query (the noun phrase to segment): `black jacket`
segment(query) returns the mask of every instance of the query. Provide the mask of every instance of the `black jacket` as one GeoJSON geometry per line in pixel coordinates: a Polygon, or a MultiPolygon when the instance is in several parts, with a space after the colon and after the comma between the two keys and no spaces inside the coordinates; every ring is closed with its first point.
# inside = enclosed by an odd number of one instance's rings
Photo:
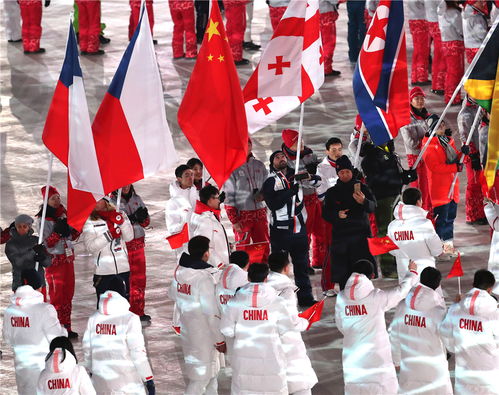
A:
{"type": "Polygon", "coordinates": [[[352,178],[351,182],[345,183],[340,180],[337,181],[336,185],[328,189],[325,196],[322,214],[323,218],[328,222],[332,224],[332,238],[334,242],[340,239],[355,237],[370,237],[371,233],[368,214],[374,212],[376,205],[376,200],[371,191],[365,184],[361,184],[361,190],[365,197],[364,205],[357,203],[353,197],[354,189],[354,185],[357,181],[352,178]],[[339,218],[338,212],[349,208],[346,219],[339,218]]]}
{"type": "Polygon", "coordinates": [[[184,252],[181,256],[179,261],[179,265],[183,267],[194,269],[203,269],[212,268],[214,267],[202,260],[193,258],[192,256],[184,252]]]}

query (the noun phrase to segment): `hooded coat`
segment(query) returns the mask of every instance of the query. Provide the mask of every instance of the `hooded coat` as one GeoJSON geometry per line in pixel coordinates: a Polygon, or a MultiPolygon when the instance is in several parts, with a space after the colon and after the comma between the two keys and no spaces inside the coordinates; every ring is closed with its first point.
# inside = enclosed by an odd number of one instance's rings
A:
{"type": "Polygon", "coordinates": [[[446,317],[441,326],[442,339],[448,351],[455,354],[456,363],[455,372],[455,394],[499,394],[498,378],[499,374],[499,312],[496,300],[484,290],[472,288],[459,303],[455,303],[450,307],[446,317]]]}
{"type": "Polygon", "coordinates": [[[313,368],[300,332],[306,330],[309,324],[307,320],[298,316],[297,301],[296,292],[297,288],[293,282],[287,275],[271,271],[267,278],[267,284],[272,286],[285,301],[288,311],[297,331],[292,331],[285,333],[281,339],[287,362],[286,369],[286,373],[288,388],[290,394],[311,388],[319,381],[313,368]]]}
{"type": "Polygon", "coordinates": [[[182,329],[180,335],[188,380],[203,380],[208,381],[217,375],[220,368],[219,363],[218,353],[214,345],[225,340],[219,330],[219,310],[215,295],[215,289],[220,271],[204,261],[193,259],[189,254],[183,253],[174,274],[169,293],[169,297],[176,302],[176,306],[179,316],[179,323],[182,329]]]}
{"type": "MultiPolygon", "coordinates": [[[[5,248],[5,254],[12,265],[12,290],[14,291],[22,285],[21,275],[23,270],[30,269],[35,269],[36,263],[34,259],[36,255],[32,248],[38,244],[38,237],[33,235],[34,231],[30,229],[27,234],[20,236],[14,226],[10,231],[11,238],[7,242],[5,248]]],[[[46,286],[45,279],[45,274],[44,267],[50,266],[52,261],[50,255],[46,254],[39,264],[38,271],[42,280],[42,286],[46,286]]]]}
{"type": "Polygon", "coordinates": [[[222,316],[220,327],[223,334],[227,337],[234,339],[234,348],[231,358],[233,372],[232,376],[231,393],[241,395],[285,395],[289,394],[286,377],[286,358],[282,342],[282,338],[287,332],[296,330],[283,299],[279,297],[273,287],[265,283],[249,283],[240,289],[228,304],[225,312],[222,316]]]}
{"type": "Polygon", "coordinates": [[[90,316],[82,343],[84,358],[83,364],[92,375],[92,381],[97,393],[108,393],[119,394],[123,393],[146,394],[144,382],[153,379],[151,368],[148,359],[142,332],[142,328],[139,316],[129,311],[130,305],[127,300],[115,291],[106,291],[101,295],[98,310],[90,316]]]}
{"type": "Polygon", "coordinates": [[[20,395],[35,395],[39,374],[44,369],[45,358],[49,351],[49,345],[53,338],[60,336],[67,336],[67,331],[60,325],[55,308],[51,305],[43,302],[44,298],[42,294],[28,285],[17,287],[16,292],[10,297],[11,303],[5,311],[3,325],[3,339],[6,344],[12,346],[14,353],[14,358],[17,388],[20,395]]]}
{"type": "Polygon", "coordinates": [[[216,295],[219,308],[221,314],[223,313],[229,300],[233,297],[237,290],[239,288],[243,286],[248,283],[248,276],[247,272],[235,264],[229,264],[222,272],[219,280],[216,286],[216,295]]]}
{"type": "Polygon", "coordinates": [[[394,365],[392,359],[390,343],[385,321],[385,312],[394,307],[405,297],[417,280],[417,274],[410,271],[397,287],[386,290],[375,288],[372,282],[365,275],[354,272],[348,280],[344,289],[338,295],[335,310],[335,319],[337,327],[344,337],[342,357],[345,387],[345,394],[383,394],[388,395],[397,394],[398,384],[394,365]]]}
{"type": "Polygon", "coordinates": [[[96,393],[91,381],[84,367],[77,364],[75,357],[68,351],[62,348],[56,348],[51,355],[45,362],[45,368],[41,373],[38,379],[37,394],[40,395],[50,394],[63,395],[95,395],[96,393]]]}
{"type": "Polygon", "coordinates": [[[435,256],[441,255],[443,246],[441,239],[437,234],[431,221],[426,217],[427,213],[423,208],[414,205],[410,205],[399,202],[395,208],[393,214],[395,219],[389,224],[387,234],[399,249],[391,252],[397,259],[397,268],[399,280],[403,278],[408,270],[407,267],[410,259],[415,261],[418,266],[416,272],[421,273],[424,268],[430,266],[435,268],[435,256]]]}
{"type": "Polygon", "coordinates": [[[391,327],[390,336],[393,360],[396,366],[400,366],[400,373],[399,377],[400,393],[406,394],[453,395],[445,349],[440,336],[439,327],[445,316],[446,312],[445,301],[439,293],[424,285],[418,284],[397,307],[391,327]]]}
{"type": "Polygon", "coordinates": [[[167,201],[165,209],[165,217],[167,232],[167,236],[174,235],[180,233],[186,223],[189,225],[196,202],[199,197],[199,193],[195,186],[186,189],[182,189],[177,181],[176,181],[170,185],[169,189],[170,195],[170,199],[167,201]]]}
{"type": "Polygon", "coordinates": [[[490,249],[488,264],[488,270],[492,272],[495,276],[496,282],[493,292],[499,295],[499,205],[491,202],[489,202],[485,205],[484,209],[488,222],[493,231],[490,249]]]}

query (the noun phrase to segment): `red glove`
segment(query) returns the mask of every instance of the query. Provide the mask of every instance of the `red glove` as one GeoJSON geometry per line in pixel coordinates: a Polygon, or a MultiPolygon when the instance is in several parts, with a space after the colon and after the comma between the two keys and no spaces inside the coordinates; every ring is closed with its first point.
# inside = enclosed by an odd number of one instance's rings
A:
{"type": "Polygon", "coordinates": [[[121,230],[119,226],[114,227],[116,226],[112,223],[113,222],[107,221],[108,229],[110,234],[113,239],[117,239],[121,237],[121,230]]]}
{"type": "Polygon", "coordinates": [[[123,224],[124,220],[124,218],[122,214],[115,211],[116,210],[113,210],[109,211],[99,211],[98,214],[99,216],[108,222],[110,221],[115,224],[119,225],[123,224]]]}

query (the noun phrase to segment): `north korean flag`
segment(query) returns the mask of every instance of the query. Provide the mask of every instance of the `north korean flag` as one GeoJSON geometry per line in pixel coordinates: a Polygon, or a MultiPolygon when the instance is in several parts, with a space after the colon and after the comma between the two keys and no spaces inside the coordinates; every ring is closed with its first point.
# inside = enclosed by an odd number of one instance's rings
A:
{"type": "Polygon", "coordinates": [[[408,91],[407,63],[403,4],[401,0],[381,0],[374,15],[366,35],[353,76],[353,89],[358,110],[373,141],[377,145],[381,145],[396,137],[399,129],[410,122],[410,113],[408,91]]]}

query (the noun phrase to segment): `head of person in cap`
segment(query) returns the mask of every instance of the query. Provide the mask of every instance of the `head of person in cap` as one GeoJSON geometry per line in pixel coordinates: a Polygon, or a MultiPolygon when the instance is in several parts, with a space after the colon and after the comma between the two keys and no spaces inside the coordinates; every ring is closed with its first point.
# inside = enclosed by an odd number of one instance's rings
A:
{"type": "Polygon", "coordinates": [[[354,169],[352,164],[348,156],[344,155],[343,155],[336,160],[336,170],[340,181],[344,183],[347,183],[351,181],[353,177],[353,171],[354,169]]]}
{"type": "Polygon", "coordinates": [[[269,162],[270,162],[269,167],[271,172],[278,172],[280,171],[286,174],[288,167],[289,169],[287,157],[286,156],[282,150],[276,150],[270,155],[269,162]]]}
{"type": "Polygon", "coordinates": [[[21,214],[16,217],[14,222],[15,224],[15,228],[19,236],[25,236],[23,235],[33,234],[32,225],[34,221],[33,218],[26,214],[21,214]]]}

